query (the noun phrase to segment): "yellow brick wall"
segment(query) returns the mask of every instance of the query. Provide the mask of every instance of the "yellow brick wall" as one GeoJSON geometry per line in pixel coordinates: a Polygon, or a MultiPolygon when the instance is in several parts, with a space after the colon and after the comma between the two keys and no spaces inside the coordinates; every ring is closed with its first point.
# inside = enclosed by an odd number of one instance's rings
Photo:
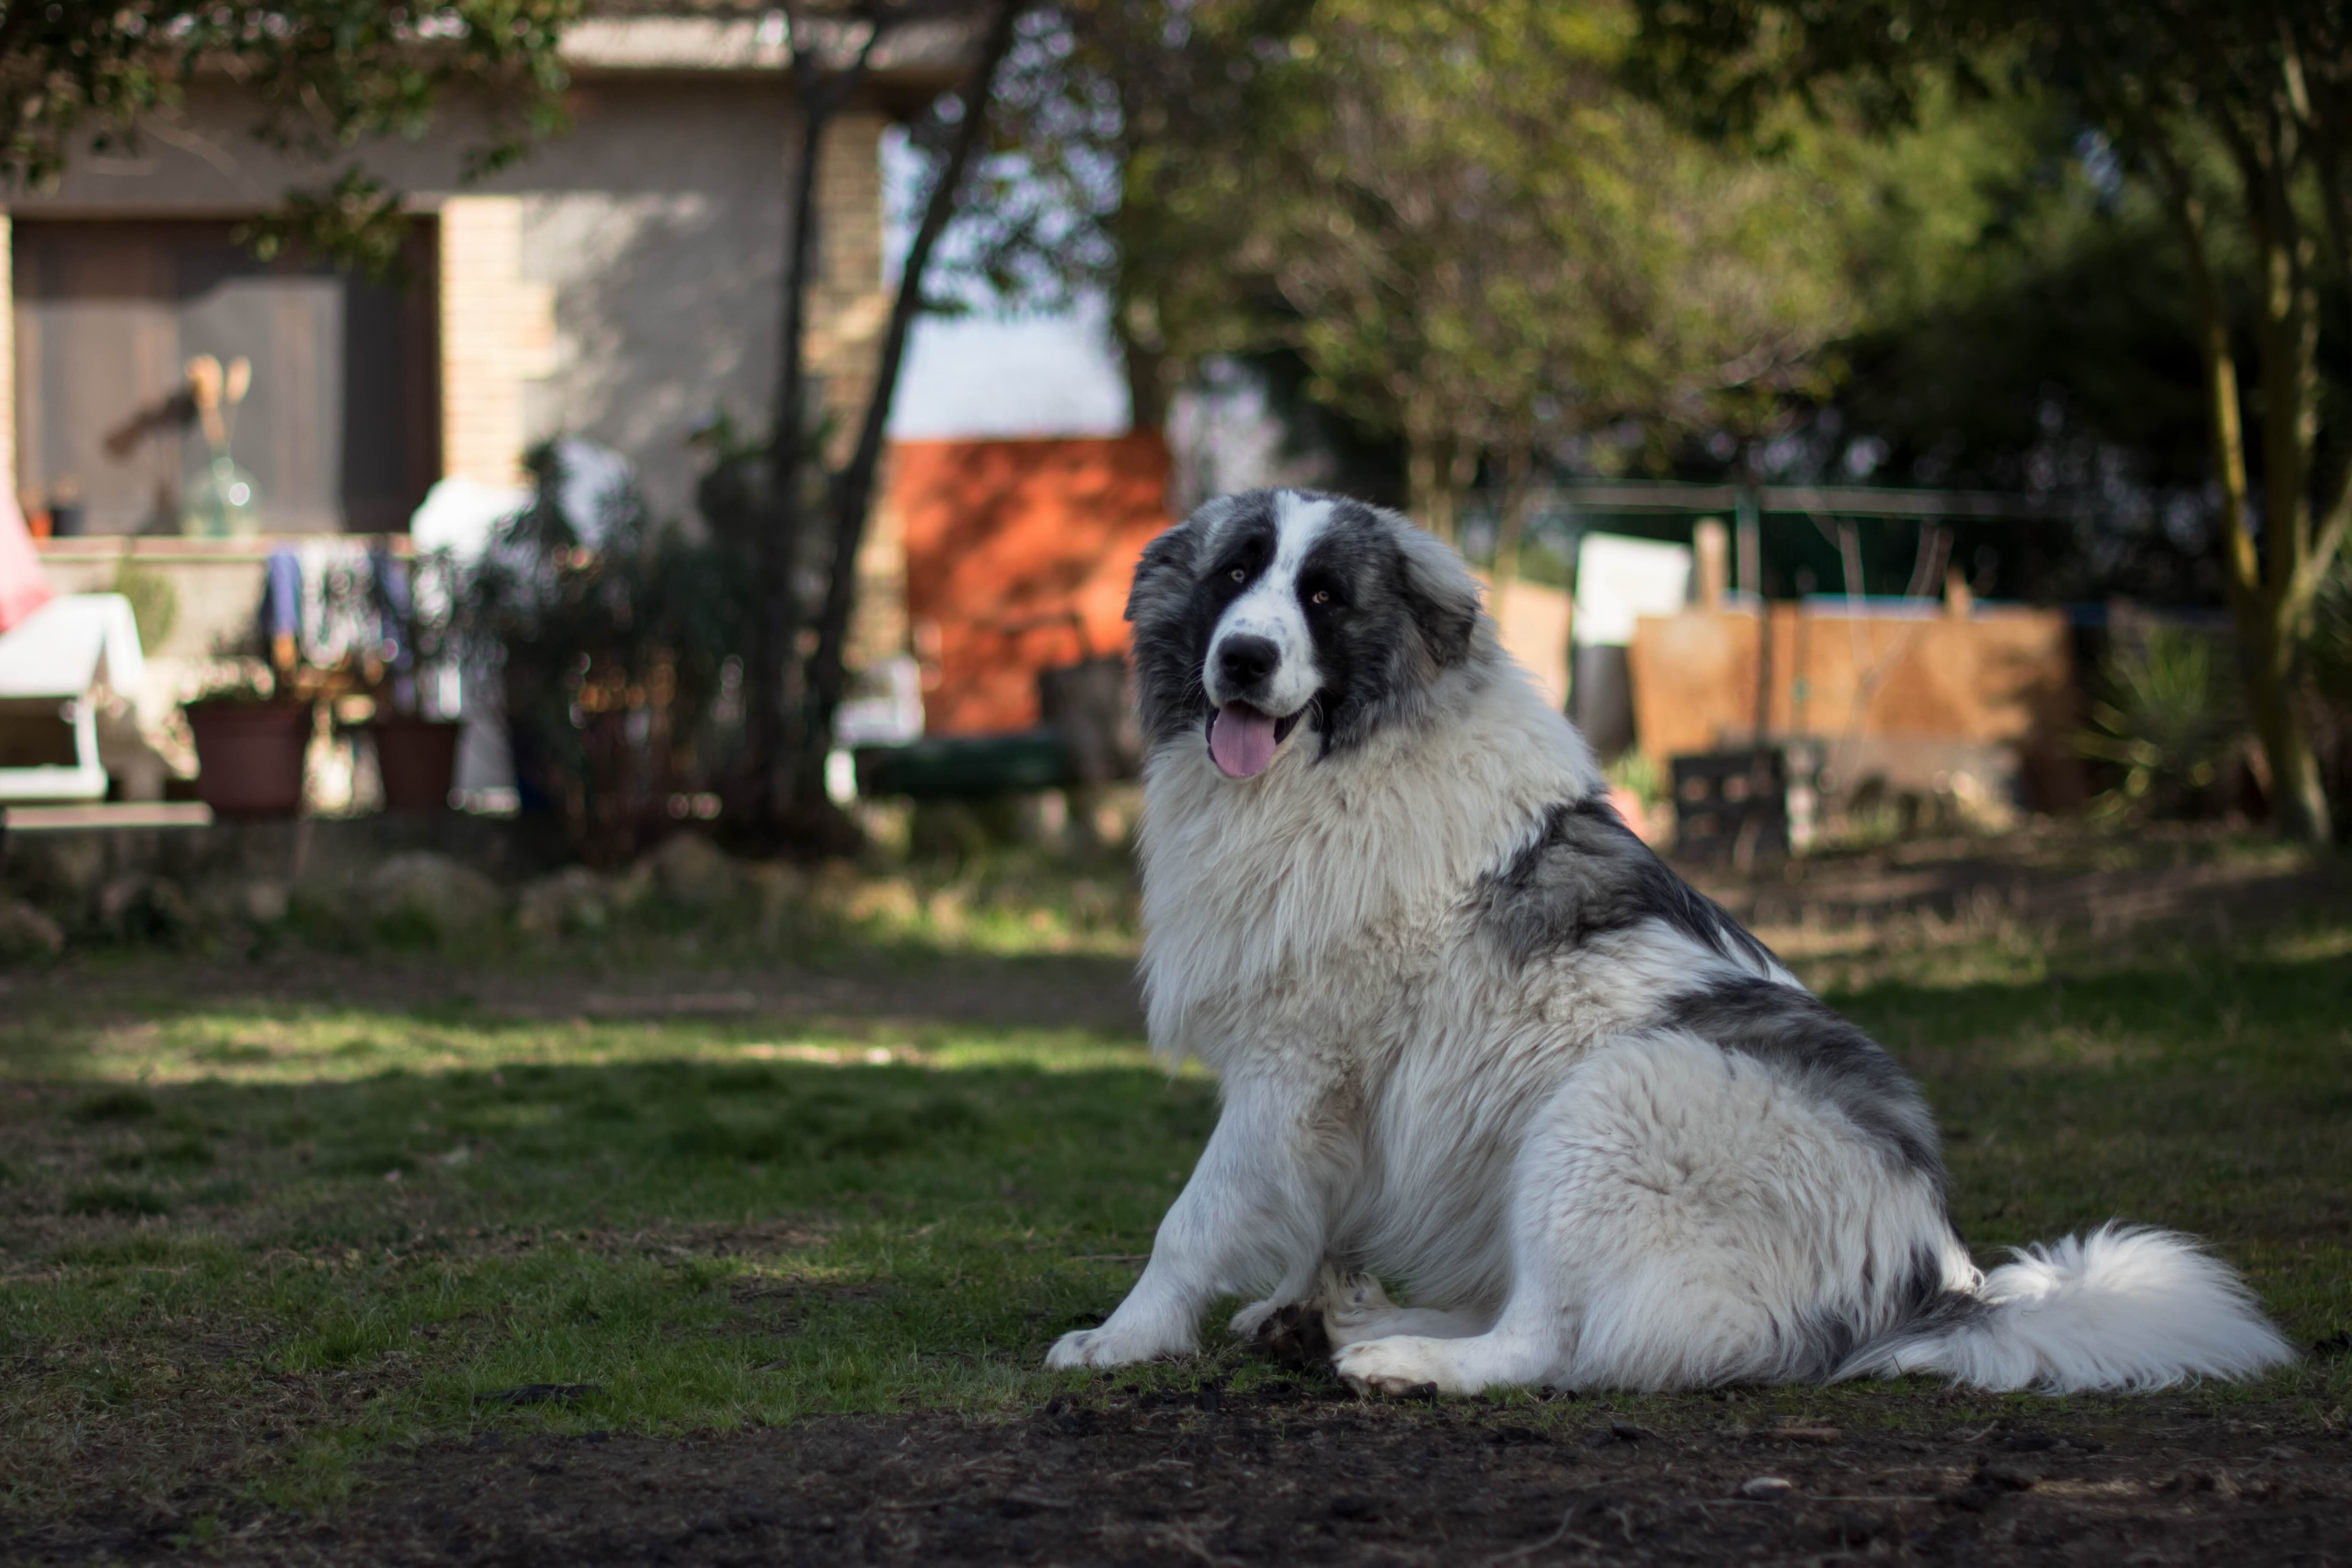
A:
{"type": "MultiPolygon", "coordinates": [[[[892,299],[883,287],[883,217],[879,142],[887,121],[878,113],[845,112],[828,130],[817,184],[819,280],[812,303],[808,352],[811,373],[823,378],[826,406],[835,422],[830,456],[836,464],[848,458],[873,389],[876,362],[892,299]]],[[[858,563],[859,595],[846,657],[855,668],[905,650],[908,643],[904,544],[888,495],[889,462],[887,448],[858,563]]]]}
{"type": "Polygon", "coordinates": [[[526,437],[524,384],[549,373],[553,341],[551,289],[524,278],[522,264],[523,201],[513,195],[468,195],[447,198],[439,209],[439,285],[443,472],[498,486],[520,483],[526,437]]]}
{"type": "Polygon", "coordinates": [[[836,463],[847,458],[873,383],[874,363],[890,301],[882,288],[882,204],[879,141],[887,121],[876,113],[845,112],[829,127],[817,182],[819,278],[811,304],[808,352],[811,373],[824,379],[827,408],[836,420],[833,455],[836,463]]]}

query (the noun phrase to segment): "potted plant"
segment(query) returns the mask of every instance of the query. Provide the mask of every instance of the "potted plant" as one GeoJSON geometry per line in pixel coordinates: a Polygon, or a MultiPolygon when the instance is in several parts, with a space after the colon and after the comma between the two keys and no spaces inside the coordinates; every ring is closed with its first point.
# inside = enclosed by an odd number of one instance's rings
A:
{"type": "Polygon", "coordinates": [[[490,548],[454,595],[457,639],[467,658],[498,673],[522,811],[552,815],[582,859],[594,866],[624,865],[674,829],[689,795],[725,775],[725,757],[740,743],[740,657],[749,647],[759,579],[744,541],[768,514],[735,461],[720,468],[740,506],[713,508],[706,479],[707,534],[655,521],[627,479],[584,467],[594,451],[567,440],[541,444],[526,458],[535,483],[532,502],[500,526],[490,548]],[[590,477],[574,484],[575,463],[590,477]]]}
{"type": "Polygon", "coordinates": [[[436,812],[448,809],[463,721],[379,710],[362,729],[373,743],[383,788],[384,809],[389,812],[436,812]]]}
{"type": "Polygon", "coordinates": [[[197,794],[218,819],[282,818],[297,816],[303,798],[304,761],[315,727],[313,704],[280,695],[274,677],[249,668],[205,690],[184,707],[198,758],[197,794]]]}
{"type": "Polygon", "coordinates": [[[380,552],[371,563],[369,595],[384,636],[379,656],[366,660],[365,683],[373,700],[373,715],[356,728],[374,747],[386,812],[436,812],[448,809],[463,721],[435,714],[426,695],[431,672],[456,654],[450,615],[453,569],[446,554],[427,555],[409,565],[380,552]]]}

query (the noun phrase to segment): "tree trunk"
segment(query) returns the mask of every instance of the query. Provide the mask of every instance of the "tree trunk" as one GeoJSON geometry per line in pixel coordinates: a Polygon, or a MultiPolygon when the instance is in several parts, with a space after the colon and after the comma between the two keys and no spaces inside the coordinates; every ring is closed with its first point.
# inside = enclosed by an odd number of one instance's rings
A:
{"type": "Polygon", "coordinates": [[[2249,694],[2255,705],[2255,729],[2272,773],[2271,814],[2279,835],[2292,842],[2323,845],[2333,841],[2332,815],[2314,748],[2308,714],[2295,682],[2279,671],[2273,660],[2268,669],[2249,676],[2249,694]]]}
{"type": "Polygon", "coordinates": [[[1463,438],[1458,432],[1448,436],[1446,443],[1447,460],[1441,496],[1444,520],[1443,536],[1458,548],[1462,545],[1461,526],[1462,501],[1475,483],[1479,450],[1475,443],[1463,438]]]}
{"type": "Polygon", "coordinates": [[[1524,431],[1514,434],[1507,450],[1496,540],[1490,572],[1496,601],[1496,614],[1500,615],[1502,596],[1518,574],[1527,531],[1528,506],[1532,491],[1533,437],[1524,431]]]}
{"type": "Polygon", "coordinates": [[[851,460],[835,478],[828,495],[833,528],[833,551],[815,649],[809,670],[806,714],[794,782],[795,795],[812,805],[823,797],[824,763],[846,678],[845,646],[856,605],[857,566],[891,405],[909,330],[922,305],[922,284],[931,255],[954,214],[957,194],[985,131],[995,77],[1011,47],[1024,0],[1001,0],[964,95],[965,113],[910,245],[878,355],[875,381],[851,460]]]}
{"type": "Polygon", "coordinates": [[[1434,418],[1423,399],[1416,398],[1408,404],[1405,413],[1407,474],[1406,511],[1424,527],[1444,537],[1436,510],[1442,465],[1434,418]]]}
{"type": "MultiPolygon", "coordinates": [[[[2295,589],[2307,574],[2295,570],[2295,500],[2280,487],[2276,464],[2290,462],[2300,491],[2305,455],[2295,451],[2294,433],[2305,420],[2291,364],[2304,337],[2303,322],[2266,297],[2263,337],[2265,389],[2273,399],[2289,398],[2266,409],[2266,473],[2272,507],[2286,506],[2269,531],[2269,574],[2252,537],[2239,374],[2218,284],[2211,272],[2203,207],[2185,172],[2152,137],[2151,149],[2165,181],[2168,209],[2185,245],[2197,314],[2200,358],[2221,507],[2222,554],[2248,708],[2272,774],[2272,815],[2280,837],[2305,844],[2328,842],[2333,829],[2305,713],[2297,698],[2295,589]]],[[[2307,509],[2302,512],[2305,540],[2309,539],[2307,509]]]]}
{"type": "Polygon", "coordinates": [[[750,815],[764,834],[774,836],[793,807],[798,752],[805,749],[799,720],[803,711],[797,574],[805,522],[803,486],[810,452],[806,353],[809,299],[818,265],[815,196],[825,135],[834,116],[862,79],[886,28],[879,17],[869,17],[871,26],[853,63],[829,76],[796,26],[791,33],[792,74],[800,121],[799,147],[792,172],[778,356],[778,384],[769,460],[770,526],[760,537],[761,610],[746,674],[746,700],[750,726],[750,815]]]}
{"type": "Polygon", "coordinates": [[[801,97],[801,136],[793,179],[779,352],[779,378],[769,462],[769,526],[760,536],[759,560],[761,607],[746,678],[752,778],[751,810],[755,819],[772,826],[789,807],[798,689],[796,564],[803,526],[801,483],[806,426],[806,304],[814,254],[814,216],[816,174],[827,118],[804,89],[801,97]]]}
{"type": "Polygon", "coordinates": [[[1158,333],[1142,330],[1148,324],[1136,320],[1149,309],[1141,301],[1115,301],[1112,310],[1113,331],[1122,356],[1122,366],[1130,399],[1129,430],[1139,433],[1165,433],[1170,412],[1170,362],[1158,333]]]}

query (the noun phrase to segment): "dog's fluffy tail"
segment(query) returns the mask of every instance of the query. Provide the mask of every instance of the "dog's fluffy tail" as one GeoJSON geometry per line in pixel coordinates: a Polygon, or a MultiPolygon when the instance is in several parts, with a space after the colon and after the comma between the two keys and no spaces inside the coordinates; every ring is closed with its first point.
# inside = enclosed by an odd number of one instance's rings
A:
{"type": "Polygon", "coordinates": [[[2232,1270],[2178,1234],[2110,1224],[2090,1235],[2018,1251],[2015,1261],[1995,1269],[1972,1291],[1948,1290],[1911,1321],[1854,1352],[1836,1375],[1843,1377],[1923,1373],[1988,1390],[2036,1389],[2051,1393],[2161,1388],[2200,1376],[2243,1378],[2294,1359],[2294,1353],[2232,1270]]]}

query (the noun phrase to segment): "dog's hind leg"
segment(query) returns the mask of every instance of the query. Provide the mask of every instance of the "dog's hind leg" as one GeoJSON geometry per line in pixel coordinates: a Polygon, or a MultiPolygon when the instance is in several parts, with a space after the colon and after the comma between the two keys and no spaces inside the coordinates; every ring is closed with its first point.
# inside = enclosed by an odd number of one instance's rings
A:
{"type": "Polygon", "coordinates": [[[1430,1390],[1444,1394],[1470,1394],[1487,1387],[1552,1382],[1566,1355],[1573,1314],[1567,1307],[1544,1236],[1540,1204],[1531,1204],[1524,1156],[1518,1174],[1523,1212],[1514,1216],[1513,1289],[1499,1316],[1395,1307],[1369,1275],[1327,1284],[1326,1321],[1336,1373],[1360,1392],[1402,1395],[1430,1390]]]}
{"type": "Polygon", "coordinates": [[[1327,1277],[1311,1259],[1304,1262],[1294,1261],[1286,1276],[1270,1295],[1239,1309],[1229,1321],[1229,1331],[1235,1337],[1245,1341],[1256,1338],[1276,1314],[1290,1307],[1313,1307],[1317,1301],[1318,1283],[1327,1277]]]}
{"type": "Polygon", "coordinates": [[[1680,1031],[1657,1031],[1596,1051],[1566,1078],[1530,1133],[1516,1167],[1512,1292],[1494,1331],[1470,1340],[1395,1338],[1347,1346],[1334,1365],[1356,1387],[1391,1394],[1433,1384],[1442,1393],[1543,1380],[1569,1387],[1662,1390],[1823,1376],[1889,1312],[1906,1274],[1936,1263],[1949,1228],[1934,1180],[1889,1163],[1846,1118],[1753,1060],[1680,1031]]]}
{"type": "MultiPolygon", "coordinates": [[[[1337,1350],[1334,1370],[1358,1391],[1402,1395],[1430,1389],[1441,1394],[1472,1394],[1488,1387],[1529,1384],[1549,1381],[1562,1354],[1556,1315],[1541,1309],[1517,1313],[1509,1306],[1491,1328],[1451,1336],[1429,1331],[1401,1333],[1353,1342],[1337,1350]]],[[[1467,1321],[1452,1314],[1430,1314],[1455,1326],[1467,1326],[1467,1321]]]]}
{"type": "Polygon", "coordinates": [[[1684,1387],[1738,1374],[1756,1361],[1773,1326],[1741,1267],[1770,1224],[1771,1193],[1755,1190],[1769,1158],[1741,1145],[1740,1121],[1773,1121],[1779,1096],[1752,1074],[1738,1074],[1711,1045],[1679,1037],[1645,1036],[1595,1050],[1573,1069],[1534,1119],[1514,1165],[1510,1293],[1494,1328],[1483,1335],[1450,1340],[1412,1332],[1347,1344],[1335,1357],[1335,1370],[1359,1390],[1396,1394],[1431,1386],[1442,1393],[1469,1393],[1497,1384],[1551,1382],[1576,1386],[1684,1387]]]}
{"type": "Polygon", "coordinates": [[[1391,1301],[1378,1279],[1366,1272],[1346,1276],[1327,1268],[1320,1293],[1325,1331],[1335,1351],[1362,1342],[1402,1335],[1440,1339],[1460,1339],[1485,1333],[1493,1326],[1491,1317],[1472,1313],[1400,1306],[1391,1301]]]}

